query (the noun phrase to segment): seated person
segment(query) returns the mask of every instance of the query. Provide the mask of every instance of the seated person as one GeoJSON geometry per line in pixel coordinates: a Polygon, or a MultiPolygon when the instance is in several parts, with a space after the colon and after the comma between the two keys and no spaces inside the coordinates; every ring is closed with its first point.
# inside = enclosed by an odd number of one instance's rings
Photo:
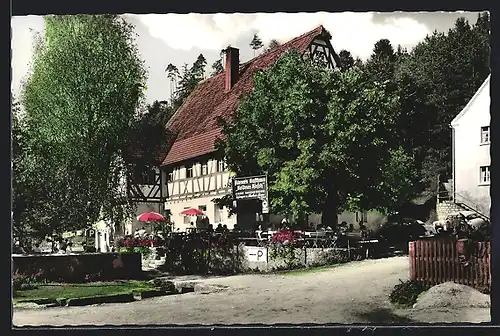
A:
{"type": "Polygon", "coordinates": [[[223,233],[224,230],[222,225],[220,222],[215,230],[216,233],[223,233]]]}

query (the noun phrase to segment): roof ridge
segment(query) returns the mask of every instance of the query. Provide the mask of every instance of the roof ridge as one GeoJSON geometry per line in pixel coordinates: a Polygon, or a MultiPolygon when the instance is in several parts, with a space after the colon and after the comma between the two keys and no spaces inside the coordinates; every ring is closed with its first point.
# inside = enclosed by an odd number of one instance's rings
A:
{"type": "Polygon", "coordinates": [[[215,138],[222,131],[216,121],[216,117],[227,118],[231,119],[232,113],[237,109],[240,98],[253,90],[253,75],[256,71],[265,69],[275,63],[282,54],[289,50],[296,50],[302,53],[306,51],[311,42],[318,37],[332,38],[322,24],[309,31],[301,34],[270,50],[266,51],[239,65],[239,76],[232,92],[225,92],[225,71],[208,78],[197,84],[195,88],[170,119],[166,126],[175,134],[175,138],[163,161],[162,165],[168,165],[180,162],[193,157],[206,154],[215,150],[214,144],[215,138]]]}
{"type": "Polygon", "coordinates": [[[271,54],[282,50],[282,48],[289,44],[291,45],[298,40],[303,38],[312,33],[319,30],[318,35],[319,35],[324,31],[326,30],[322,24],[320,24],[320,25],[309,31],[293,38],[289,40],[277,47],[271,50],[266,51],[258,55],[246,62],[240,64],[243,65],[249,64],[251,63],[263,56],[271,54]]]}

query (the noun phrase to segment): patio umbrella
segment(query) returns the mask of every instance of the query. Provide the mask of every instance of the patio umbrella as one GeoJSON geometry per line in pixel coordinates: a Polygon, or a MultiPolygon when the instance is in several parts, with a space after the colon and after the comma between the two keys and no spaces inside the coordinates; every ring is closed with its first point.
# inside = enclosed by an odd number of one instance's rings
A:
{"type": "Polygon", "coordinates": [[[202,211],[194,208],[190,208],[185,210],[180,213],[181,215],[190,216],[202,216],[205,214],[202,211]]]}
{"type": "Polygon", "coordinates": [[[160,222],[165,221],[165,217],[160,214],[155,212],[146,212],[148,213],[144,213],[137,217],[137,220],[141,222],[160,222]]]}

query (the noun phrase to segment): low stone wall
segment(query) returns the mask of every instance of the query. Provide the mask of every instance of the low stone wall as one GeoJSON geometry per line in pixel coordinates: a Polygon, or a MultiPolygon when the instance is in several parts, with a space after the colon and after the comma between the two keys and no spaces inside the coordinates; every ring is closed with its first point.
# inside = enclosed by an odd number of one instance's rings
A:
{"type": "Polygon", "coordinates": [[[44,280],[60,282],[76,283],[88,281],[102,281],[120,279],[138,279],[142,276],[141,263],[141,253],[88,253],[86,254],[73,254],[67,255],[63,254],[45,255],[13,255],[13,274],[25,275],[30,277],[35,276],[40,280],[44,280]]]}
{"type": "Polygon", "coordinates": [[[269,271],[286,269],[290,267],[294,268],[316,266],[320,266],[345,262],[352,260],[359,260],[364,256],[363,251],[356,249],[322,248],[308,248],[304,249],[300,248],[295,249],[295,256],[292,262],[277,257],[275,258],[271,257],[272,253],[271,248],[261,247],[253,247],[245,246],[243,249],[244,258],[241,266],[243,271],[269,271]]]}
{"type": "MultiPolygon", "coordinates": [[[[353,260],[359,260],[366,257],[366,249],[362,248],[348,250],[339,248],[296,248],[294,260],[285,260],[279,257],[272,257],[271,248],[238,245],[233,250],[223,252],[215,250],[205,252],[207,259],[200,260],[205,266],[204,271],[216,274],[222,274],[239,273],[251,271],[258,271],[263,272],[313,266],[318,266],[341,263],[353,260]]],[[[150,252],[147,256],[143,256],[142,265],[143,270],[148,270],[154,268],[169,272],[172,268],[172,259],[165,255],[165,250],[158,248],[150,248],[150,252]]]]}

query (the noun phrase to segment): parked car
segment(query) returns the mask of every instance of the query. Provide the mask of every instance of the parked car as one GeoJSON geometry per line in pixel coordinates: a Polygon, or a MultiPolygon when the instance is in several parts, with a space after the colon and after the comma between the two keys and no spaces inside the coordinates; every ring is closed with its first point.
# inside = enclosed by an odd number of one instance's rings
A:
{"type": "Polygon", "coordinates": [[[416,240],[421,237],[426,235],[427,230],[424,226],[424,222],[420,220],[409,218],[402,218],[392,217],[389,221],[380,228],[377,233],[379,239],[386,241],[389,243],[403,243],[416,240]]]}

